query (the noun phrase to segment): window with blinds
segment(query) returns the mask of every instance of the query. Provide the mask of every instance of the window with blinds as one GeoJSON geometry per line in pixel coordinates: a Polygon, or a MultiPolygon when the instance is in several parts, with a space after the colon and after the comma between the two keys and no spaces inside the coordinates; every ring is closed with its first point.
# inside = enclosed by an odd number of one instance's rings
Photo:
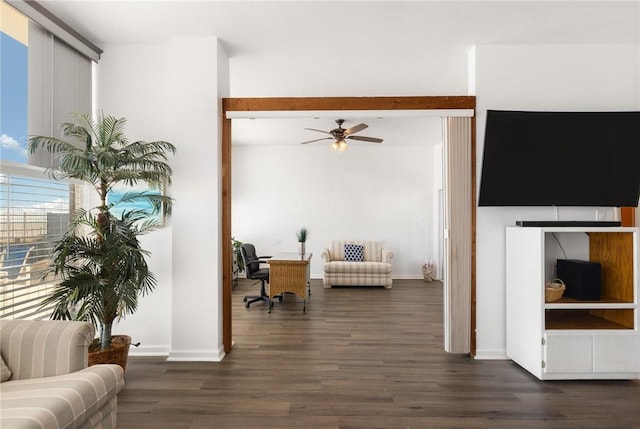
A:
{"type": "Polygon", "coordinates": [[[52,278],[42,278],[50,263],[50,255],[53,245],[68,229],[70,214],[82,204],[76,202],[80,186],[48,179],[43,168],[56,168],[57,159],[47,151],[27,152],[27,135],[40,135],[61,137],[60,124],[70,120],[69,112],[91,113],[92,61],[97,61],[101,51],[68,26],[51,14],[40,2],[21,0],[0,0],[0,73],[3,77],[0,105],[2,112],[0,120],[0,318],[33,319],[49,318],[52,309],[41,308],[42,299],[50,294],[57,280],[52,278]]]}
{"type": "Polygon", "coordinates": [[[49,318],[52,308],[43,308],[41,304],[42,299],[50,294],[57,280],[52,276],[42,278],[50,264],[50,255],[55,242],[60,239],[68,228],[71,214],[75,205],[75,185],[38,178],[16,175],[0,174],[0,254],[0,318],[33,319],[49,318]]]}

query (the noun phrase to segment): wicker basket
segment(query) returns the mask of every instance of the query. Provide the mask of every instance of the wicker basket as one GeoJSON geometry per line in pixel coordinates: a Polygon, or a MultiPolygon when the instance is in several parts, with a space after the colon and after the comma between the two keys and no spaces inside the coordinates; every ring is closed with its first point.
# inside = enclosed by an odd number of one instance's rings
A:
{"type": "Polygon", "coordinates": [[[113,335],[112,338],[111,349],[99,350],[99,341],[95,341],[89,348],[88,366],[99,364],[103,364],[107,363],[120,365],[125,371],[127,362],[129,349],[131,342],[131,337],[126,335],[113,335]]]}
{"type": "Polygon", "coordinates": [[[565,284],[560,278],[555,278],[545,284],[545,302],[552,302],[560,300],[566,288],[565,284]]]}

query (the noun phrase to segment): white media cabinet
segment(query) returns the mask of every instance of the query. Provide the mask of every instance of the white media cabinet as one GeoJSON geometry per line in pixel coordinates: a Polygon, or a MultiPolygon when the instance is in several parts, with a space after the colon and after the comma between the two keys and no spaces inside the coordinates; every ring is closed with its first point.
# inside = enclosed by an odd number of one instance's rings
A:
{"type": "Polygon", "coordinates": [[[626,227],[506,227],[506,352],[508,357],[539,379],[640,379],[640,339],[638,297],[639,229],[626,227]],[[566,297],[554,302],[545,302],[544,284],[556,276],[555,267],[557,259],[578,259],[601,263],[602,272],[601,285],[601,299],[597,301],[580,301],[566,297]]]}

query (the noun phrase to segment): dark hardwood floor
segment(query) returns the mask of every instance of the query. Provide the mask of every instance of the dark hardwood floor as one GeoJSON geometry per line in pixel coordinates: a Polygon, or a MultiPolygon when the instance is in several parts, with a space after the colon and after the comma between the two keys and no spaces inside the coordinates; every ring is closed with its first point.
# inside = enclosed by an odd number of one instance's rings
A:
{"type": "Polygon", "coordinates": [[[343,428],[640,428],[640,381],[539,381],[510,361],[477,361],[465,356],[444,353],[442,345],[442,288],[439,282],[426,283],[420,280],[396,280],[392,289],[374,288],[343,288],[323,289],[319,280],[312,281],[312,295],[303,314],[301,299],[289,294],[282,303],[276,302],[272,313],[268,315],[266,305],[258,303],[246,310],[241,297],[260,288],[242,279],[233,296],[233,351],[220,363],[166,362],[164,358],[131,357],[128,365],[125,388],[118,396],[118,428],[343,428]]]}

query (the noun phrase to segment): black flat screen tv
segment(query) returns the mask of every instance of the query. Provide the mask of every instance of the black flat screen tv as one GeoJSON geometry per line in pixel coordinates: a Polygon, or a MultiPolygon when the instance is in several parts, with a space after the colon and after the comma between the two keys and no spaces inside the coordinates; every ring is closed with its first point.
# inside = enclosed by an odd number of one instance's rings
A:
{"type": "Polygon", "coordinates": [[[566,206],[637,207],[640,190],[640,112],[547,112],[487,110],[486,127],[478,205],[483,206],[566,206]]]}

